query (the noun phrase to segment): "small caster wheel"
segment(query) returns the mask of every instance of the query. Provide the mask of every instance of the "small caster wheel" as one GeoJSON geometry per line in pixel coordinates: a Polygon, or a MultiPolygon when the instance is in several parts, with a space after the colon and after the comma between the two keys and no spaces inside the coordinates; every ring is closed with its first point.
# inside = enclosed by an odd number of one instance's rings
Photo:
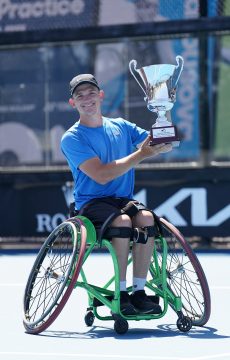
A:
{"type": "Polygon", "coordinates": [[[84,321],[85,319],[85,324],[88,326],[92,326],[94,322],[95,316],[92,311],[89,311],[85,316],[84,321]]]}
{"type": "Polygon", "coordinates": [[[182,316],[184,317],[179,317],[176,324],[177,324],[177,328],[181,331],[184,332],[188,332],[192,327],[192,322],[191,318],[190,318],[186,316],[182,316]]]}
{"type": "Polygon", "coordinates": [[[117,334],[125,334],[127,332],[129,327],[128,322],[124,319],[122,318],[118,318],[120,319],[116,319],[114,323],[114,329],[117,334]]]}

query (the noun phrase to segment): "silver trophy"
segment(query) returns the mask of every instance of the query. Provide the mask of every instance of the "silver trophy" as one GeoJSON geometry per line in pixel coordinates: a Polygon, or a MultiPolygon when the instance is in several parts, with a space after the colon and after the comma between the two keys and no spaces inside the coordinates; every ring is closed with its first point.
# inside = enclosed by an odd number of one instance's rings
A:
{"type": "Polygon", "coordinates": [[[152,145],[162,143],[172,143],[173,146],[178,146],[180,142],[176,128],[172,123],[171,116],[169,112],[172,108],[176,100],[176,96],[177,84],[183,69],[184,61],[182,57],[178,55],[176,58],[177,65],[165,64],[150,65],[137,69],[137,60],[130,60],[129,67],[131,73],[143,91],[145,95],[144,99],[147,103],[147,108],[152,112],[157,113],[157,118],[151,129],[152,145]],[[142,81],[142,85],[140,82],[133,71],[137,73],[142,81]]]}

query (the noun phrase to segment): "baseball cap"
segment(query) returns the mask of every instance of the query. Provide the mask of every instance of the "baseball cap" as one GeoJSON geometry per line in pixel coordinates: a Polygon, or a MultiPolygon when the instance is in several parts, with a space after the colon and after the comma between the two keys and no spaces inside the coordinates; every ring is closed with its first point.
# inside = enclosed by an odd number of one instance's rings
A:
{"type": "Polygon", "coordinates": [[[95,78],[92,74],[82,74],[75,76],[70,82],[70,90],[71,96],[72,96],[76,88],[80,85],[87,83],[91,84],[95,86],[100,90],[99,86],[96,79],[95,78]]]}

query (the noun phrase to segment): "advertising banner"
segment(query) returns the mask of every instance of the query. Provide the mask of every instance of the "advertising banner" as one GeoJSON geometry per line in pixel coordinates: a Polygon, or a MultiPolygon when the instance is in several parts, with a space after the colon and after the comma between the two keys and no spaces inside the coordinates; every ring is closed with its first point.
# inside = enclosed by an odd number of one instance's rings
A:
{"type": "MultiPolygon", "coordinates": [[[[135,198],[144,203],[158,215],[167,219],[171,222],[187,237],[203,237],[207,238],[220,237],[229,237],[230,219],[230,207],[229,198],[225,196],[229,191],[229,182],[223,181],[211,182],[207,180],[185,181],[181,183],[175,180],[179,178],[176,171],[172,178],[151,179],[151,172],[145,173],[145,181],[141,180],[142,176],[137,171],[137,179],[135,191],[135,198]]],[[[35,173],[29,180],[26,176],[16,183],[12,183],[8,182],[0,186],[0,195],[1,199],[0,216],[1,220],[0,227],[0,237],[8,237],[29,238],[46,237],[52,230],[69,216],[69,205],[73,200],[73,193],[72,182],[58,180],[58,175],[56,181],[54,174],[52,182],[47,182],[44,177],[42,182],[35,173]]]]}
{"type": "Polygon", "coordinates": [[[25,0],[0,0],[0,31],[6,31],[4,32],[15,31],[42,30],[75,27],[84,27],[96,25],[98,4],[98,0],[38,0],[33,1],[25,0]]]}

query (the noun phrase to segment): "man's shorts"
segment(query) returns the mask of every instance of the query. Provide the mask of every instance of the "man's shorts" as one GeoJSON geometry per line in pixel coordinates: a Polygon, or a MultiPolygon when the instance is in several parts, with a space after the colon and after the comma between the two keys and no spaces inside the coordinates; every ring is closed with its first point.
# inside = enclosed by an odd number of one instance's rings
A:
{"type": "Polygon", "coordinates": [[[109,217],[113,214],[114,214],[113,220],[114,219],[118,216],[123,214],[122,213],[122,208],[124,208],[130,200],[131,199],[123,198],[104,197],[104,198],[93,199],[93,200],[88,203],[87,203],[80,209],[79,214],[84,216],[88,218],[94,225],[97,231],[101,228],[101,227],[109,217]]]}
{"type": "Polygon", "coordinates": [[[94,199],[86,204],[80,209],[79,214],[84,216],[88,218],[94,225],[97,232],[101,229],[102,225],[110,218],[108,225],[117,217],[125,213],[123,210],[130,201],[132,201],[143,209],[149,210],[142,204],[135,200],[126,198],[105,197],[103,198],[94,199]]]}

